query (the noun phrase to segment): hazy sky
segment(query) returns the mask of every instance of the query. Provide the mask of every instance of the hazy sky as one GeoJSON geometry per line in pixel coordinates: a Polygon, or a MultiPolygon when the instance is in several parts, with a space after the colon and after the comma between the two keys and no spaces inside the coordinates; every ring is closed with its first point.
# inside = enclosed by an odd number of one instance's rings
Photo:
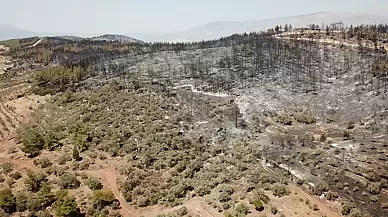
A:
{"type": "Polygon", "coordinates": [[[60,33],[148,33],[170,32],[187,29],[211,22],[218,21],[245,21],[296,15],[321,11],[340,12],[363,12],[384,15],[388,12],[388,0],[267,0],[151,0],[1,0],[0,24],[13,25],[17,27],[37,32],[60,33]]]}

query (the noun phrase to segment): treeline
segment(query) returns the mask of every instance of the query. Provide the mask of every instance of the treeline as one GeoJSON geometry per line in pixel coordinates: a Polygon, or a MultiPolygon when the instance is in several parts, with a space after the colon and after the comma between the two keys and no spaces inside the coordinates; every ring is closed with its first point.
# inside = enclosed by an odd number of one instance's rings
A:
{"type": "Polygon", "coordinates": [[[73,87],[80,82],[88,78],[94,74],[90,67],[85,68],[78,66],[73,67],[59,66],[55,66],[36,72],[33,76],[33,80],[36,85],[32,89],[35,94],[43,95],[48,94],[53,94],[59,91],[64,90],[69,87],[73,87]]]}

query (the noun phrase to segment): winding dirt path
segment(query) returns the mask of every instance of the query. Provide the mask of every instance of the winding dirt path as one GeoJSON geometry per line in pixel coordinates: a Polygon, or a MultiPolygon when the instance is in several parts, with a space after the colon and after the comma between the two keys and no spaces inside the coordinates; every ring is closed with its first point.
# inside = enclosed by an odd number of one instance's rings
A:
{"type": "Polygon", "coordinates": [[[121,208],[120,211],[121,215],[127,217],[134,216],[138,216],[136,211],[130,208],[131,206],[125,199],[121,193],[118,187],[117,182],[117,173],[116,169],[112,166],[113,167],[109,167],[96,171],[95,170],[95,174],[100,177],[103,185],[104,186],[112,191],[116,198],[119,200],[121,208]]]}

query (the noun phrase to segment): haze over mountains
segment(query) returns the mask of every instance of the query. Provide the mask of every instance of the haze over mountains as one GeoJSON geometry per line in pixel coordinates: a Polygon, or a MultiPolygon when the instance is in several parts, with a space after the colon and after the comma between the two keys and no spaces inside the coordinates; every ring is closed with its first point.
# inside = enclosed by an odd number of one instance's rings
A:
{"type": "MultiPolygon", "coordinates": [[[[288,17],[274,18],[255,21],[246,21],[242,22],[238,21],[223,21],[215,22],[182,31],[171,33],[157,33],[153,34],[147,33],[128,33],[127,35],[143,41],[167,41],[171,42],[180,41],[195,41],[215,39],[237,33],[267,30],[268,28],[272,28],[277,25],[291,24],[295,27],[300,27],[312,24],[316,24],[320,25],[325,24],[330,24],[334,22],[342,21],[345,25],[374,24],[383,24],[388,23],[388,16],[384,16],[362,13],[343,13],[321,12],[306,14],[288,17]]],[[[13,38],[20,38],[34,36],[50,36],[57,35],[59,34],[41,33],[37,33],[30,31],[19,29],[15,27],[7,25],[3,26],[0,25],[0,40],[3,40],[13,38]]],[[[63,33],[58,35],[94,36],[86,33],[69,34],[68,33],[63,33]]]]}

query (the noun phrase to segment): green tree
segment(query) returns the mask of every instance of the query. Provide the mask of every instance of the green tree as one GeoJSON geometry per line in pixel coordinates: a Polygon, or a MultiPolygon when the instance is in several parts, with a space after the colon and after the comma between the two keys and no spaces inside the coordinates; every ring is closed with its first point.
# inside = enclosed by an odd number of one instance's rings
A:
{"type": "Polygon", "coordinates": [[[60,190],[56,193],[56,197],[57,199],[53,206],[55,211],[56,216],[60,217],[64,217],[77,216],[77,215],[79,212],[77,208],[77,205],[74,197],[68,195],[68,192],[65,190],[60,190]]]}
{"type": "Polygon", "coordinates": [[[21,192],[16,192],[15,195],[16,210],[19,212],[24,212],[26,210],[27,204],[27,195],[26,197],[25,193],[21,192]]]}
{"type": "Polygon", "coordinates": [[[16,206],[14,196],[12,193],[13,192],[9,189],[1,189],[0,192],[0,208],[4,210],[7,213],[11,213],[15,211],[16,206]]]}
{"type": "Polygon", "coordinates": [[[44,146],[44,139],[42,135],[36,127],[34,127],[28,126],[30,127],[26,127],[22,130],[21,139],[22,147],[22,151],[29,155],[31,157],[38,155],[43,148],[44,146]]]}
{"type": "Polygon", "coordinates": [[[39,191],[38,191],[37,195],[38,199],[43,207],[47,207],[54,203],[55,201],[55,195],[51,193],[51,187],[47,184],[43,184],[43,185],[39,191]]]}
{"type": "Polygon", "coordinates": [[[47,182],[47,176],[43,173],[35,173],[30,170],[27,171],[27,176],[24,182],[26,186],[27,190],[34,192],[35,192],[39,191],[43,184],[47,182]]]}
{"type": "Polygon", "coordinates": [[[47,131],[44,136],[44,148],[49,150],[53,150],[58,144],[58,139],[56,135],[51,131],[47,131]]]}

